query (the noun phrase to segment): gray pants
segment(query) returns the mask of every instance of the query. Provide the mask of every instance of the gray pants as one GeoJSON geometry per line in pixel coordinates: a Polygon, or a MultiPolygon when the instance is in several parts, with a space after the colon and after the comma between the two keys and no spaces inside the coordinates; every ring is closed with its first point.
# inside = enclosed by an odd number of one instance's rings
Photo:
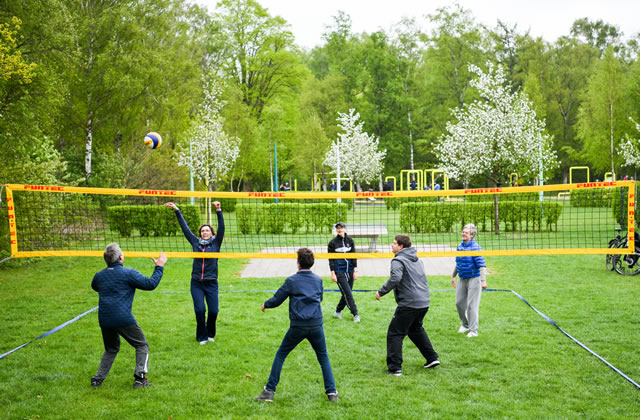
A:
{"type": "Polygon", "coordinates": [[[149,348],[147,341],[138,323],[124,327],[116,328],[101,328],[105,351],[103,355],[97,372],[93,379],[102,381],[106,378],[119,351],[120,347],[120,335],[136,350],[136,364],[134,372],[134,377],[141,378],[147,373],[149,348]]]}
{"type": "Polygon", "coordinates": [[[480,276],[466,279],[460,278],[456,288],[456,307],[463,327],[467,328],[471,331],[477,333],[479,322],[479,308],[482,288],[480,276]]]}

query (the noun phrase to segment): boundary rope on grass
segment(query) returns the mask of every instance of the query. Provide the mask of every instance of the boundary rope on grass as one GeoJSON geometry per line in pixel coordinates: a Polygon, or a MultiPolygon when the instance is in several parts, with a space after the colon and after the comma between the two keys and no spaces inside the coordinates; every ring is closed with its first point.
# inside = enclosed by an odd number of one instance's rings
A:
{"type": "MultiPolygon", "coordinates": [[[[561,328],[558,324],[545,314],[540,311],[519,294],[513,290],[507,289],[486,289],[482,292],[509,292],[515,295],[539,315],[555,327],[570,339],[592,355],[601,361],[619,375],[636,387],[640,391],[640,385],[624,373],[588,347],[561,328]]],[[[34,339],[10,351],[0,355],[1,359],[14,352],[37,340],[52,334],[92,312],[98,309],[97,306],[89,310],[62,324],[34,339]]],[[[261,290],[237,290],[219,291],[223,293],[237,293],[262,292],[275,293],[276,290],[265,289],[261,290]]],[[[369,289],[353,289],[352,292],[374,292],[377,290],[369,289]]],[[[455,291],[455,289],[437,289],[431,291],[444,292],[448,292],[455,291]]],[[[186,291],[166,291],[156,293],[189,293],[186,291]]],[[[325,289],[324,292],[340,292],[340,289],[325,289]]]]}

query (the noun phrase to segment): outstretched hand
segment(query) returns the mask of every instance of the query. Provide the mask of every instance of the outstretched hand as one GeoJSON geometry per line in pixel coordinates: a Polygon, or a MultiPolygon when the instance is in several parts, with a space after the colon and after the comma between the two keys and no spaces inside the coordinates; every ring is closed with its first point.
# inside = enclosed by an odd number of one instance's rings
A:
{"type": "Polygon", "coordinates": [[[174,210],[174,211],[178,211],[180,209],[175,205],[176,204],[172,202],[168,202],[164,204],[165,206],[170,208],[174,210]]]}
{"type": "Polygon", "coordinates": [[[214,201],[212,204],[214,207],[216,211],[222,210],[221,209],[221,203],[218,201],[214,201]]]}
{"type": "Polygon", "coordinates": [[[153,259],[155,265],[158,266],[163,267],[167,261],[168,258],[166,253],[165,252],[161,252],[158,258],[152,258],[152,261],[153,259]]]}

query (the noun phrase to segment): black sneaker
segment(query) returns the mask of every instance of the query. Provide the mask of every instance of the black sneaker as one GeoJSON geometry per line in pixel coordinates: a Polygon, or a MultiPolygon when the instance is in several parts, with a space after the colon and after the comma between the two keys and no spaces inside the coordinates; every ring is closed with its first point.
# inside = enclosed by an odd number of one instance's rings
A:
{"type": "Polygon", "coordinates": [[[429,362],[425,363],[424,368],[433,368],[441,364],[440,363],[440,362],[437,358],[436,360],[429,362]]]}
{"type": "Polygon", "coordinates": [[[327,396],[329,401],[332,402],[337,402],[339,399],[337,391],[334,393],[328,393],[327,396]]]}
{"type": "Polygon", "coordinates": [[[268,391],[264,386],[262,393],[256,397],[254,398],[258,401],[265,402],[273,402],[275,391],[268,391]]]}
{"type": "Polygon", "coordinates": [[[152,382],[151,384],[146,377],[142,378],[138,378],[136,377],[133,384],[134,388],[144,388],[152,386],[152,382]]]}
{"type": "Polygon", "coordinates": [[[402,373],[400,369],[396,370],[386,370],[386,373],[393,376],[402,376],[402,373]]]}
{"type": "Polygon", "coordinates": [[[95,388],[100,387],[103,381],[103,379],[92,378],[91,381],[91,386],[95,388]]]}

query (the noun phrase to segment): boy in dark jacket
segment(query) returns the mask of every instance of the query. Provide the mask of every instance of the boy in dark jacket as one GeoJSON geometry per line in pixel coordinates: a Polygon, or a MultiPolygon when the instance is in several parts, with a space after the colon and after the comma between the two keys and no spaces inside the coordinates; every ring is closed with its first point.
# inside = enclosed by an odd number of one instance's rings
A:
{"type": "Polygon", "coordinates": [[[426,359],[425,368],[432,368],[440,364],[438,357],[423,326],[423,320],[430,306],[430,296],[428,284],[422,263],[418,258],[416,249],[412,247],[410,237],[406,235],[396,235],[392,247],[392,251],[395,255],[391,262],[390,276],[386,283],[376,292],[376,299],[380,300],[381,297],[393,290],[397,306],[393,317],[389,325],[387,335],[387,359],[388,373],[397,376],[402,376],[401,367],[403,362],[402,353],[403,340],[407,335],[426,359]]]}
{"type": "Polygon", "coordinates": [[[325,392],[331,402],[338,401],[338,395],[328,355],[324,333],[321,303],[323,296],[323,288],[322,279],[310,270],[314,263],[314,254],[309,248],[300,248],[297,253],[298,272],[286,279],[284,283],[269,300],[265,301],[260,309],[264,312],[266,308],[276,308],[289,297],[289,310],[290,326],[275,356],[268,382],[263,391],[256,399],[265,402],[272,402],[280,376],[281,370],[284,362],[289,353],[304,339],[308,340],[315,352],[321,367],[324,381],[325,392]]]}
{"type": "MultiPolygon", "coordinates": [[[[360,317],[353,297],[352,290],[354,283],[358,276],[357,271],[357,259],[343,258],[345,259],[329,259],[330,268],[332,281],[337,283],[342,295],[334,313],[334,317],[342,319],[341,312],[346,305],[354,317],[354,322],[360,322],[360,317]]],[[[345,257],[350,253],[356,253],[354,241],[346,235],[346,225],[342,222],[338,222],[335,226],[337,236],[328,243],[328,253],[345,253],[345,257]]]]}
{"type": "Polygon", "coordinates": [[[134,372],[134,387],[139,388],[151,386],[146,377],[148,361],[148,344],[142,331],[131,312],[135,289],[150,290],[155,289],[161,280],[163,273],[163,267],[167,260],[167,253],[160,253],[159,259],[153,259],[156,266],[150,279],[146,277],[134,269],[123,267],[124,256],[119,244],[113,243],[107,246],[103,255],[108,267],[95,274],[91,286],[99,295],[99,310],[98,315],[105,349],[97,374],[91,378],[91,386],[99,387],[107,376],[120,348],[120,335],[136,349],[136,366],[134,372]]]}

